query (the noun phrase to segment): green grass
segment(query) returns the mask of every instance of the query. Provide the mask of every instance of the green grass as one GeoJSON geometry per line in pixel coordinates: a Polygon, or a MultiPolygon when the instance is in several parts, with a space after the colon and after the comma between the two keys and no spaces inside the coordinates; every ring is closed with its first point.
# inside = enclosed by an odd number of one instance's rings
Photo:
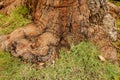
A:
{"type": "Polygon", "coordinates": [[[98,57],[99,53],[95,46],[92,44],[88,42],[81,42],[81,43],[75,46],[72,46],[70,51],[68,52],[62,51],[61,49],[60,54],[60,58],[57,59],[54,65],[49,64],[44,68],[36,70],[36,69],[32,67],[35,66],[28,63],[29,64],[23,64],[23,62],[16,58],[10,56],[9,53],[5,52],[6,53],[1,52],[0,55],[0,79],[3,80],[31,80],[52,80],[119,80],[120,78],[120,68],[113,64],[108,62],[103,62],[99,61],[98,57]]]}
{"type": "Polygon", "coordinates": [[[31,22],[31,20],[27,18],[28,16],[27,17],[28,11],[29,10],[25,7],[17,7],[16,9],[12,11],[12,13],[8,16],[6,16],[2,14],[0,14],[0,35],[11,33],[12,31],[22,26],[26,25],[26,24],[31,22]]]}
{"type": "Polygon", "coordinates": [[[120,35],[120,19],[119,17],[116,21],[116,24],[118,28],[118,32],[120,35]]]}

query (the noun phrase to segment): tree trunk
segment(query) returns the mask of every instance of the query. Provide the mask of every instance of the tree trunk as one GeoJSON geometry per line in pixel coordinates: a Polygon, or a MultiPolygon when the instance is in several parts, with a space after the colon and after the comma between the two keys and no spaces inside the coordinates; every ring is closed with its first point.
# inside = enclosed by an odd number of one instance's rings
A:
{"type": "Polygon", "coordinates": [[[102,53],[100,54],[106,58],[106,59],[115,60],[117,59],[117,52],[115,48],[112,44],[112,41],[115,41],[117,38],[117,34],[115,20],[109,13],[109,10],[107,4],[107,0],[27,0],[26,4],[30,10],[33,19],[33,23],[29,24],[22,28],[20,28],[12,32],[11,34],[3,36],[0,37],[1,43],[1,49],[10,51],[13,56],[19,57],[27,61],[34,62],[40,62],[53,61],[58,55],[58,51],[59,49],[64,47],[68,49],[70,48],[70,43],[78,44],[81,41],[90,41],[97,45],[99,50],[102,53]]]}

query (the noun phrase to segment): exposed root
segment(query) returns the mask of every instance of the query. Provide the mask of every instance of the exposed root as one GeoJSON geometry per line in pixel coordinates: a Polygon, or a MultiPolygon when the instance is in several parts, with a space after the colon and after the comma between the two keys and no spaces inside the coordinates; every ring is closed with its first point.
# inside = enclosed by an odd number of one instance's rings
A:
{"type": "Polygon", "coordinates": [[[13,56],[22,58],[22,59],[26,61],[35,63],[38,62],[43,62],[47,61],[51,59],[51,60],[53,59],[54,61],[55,56],[56,58],[58,54],[57,50],[57,46],[56,48],[57,44],[58,46],[59,38],[57,39],[52,33],[46,32],[41,35],[38,30],[38,33],[37,31],[38,27],[37,27],[33,24],[28,24],[28,25],[22,28],[20,28],[14,31],[10,34],[9,35],[1,36],[0,39],[1,46],[0,46],[2,50],[6,50],[10,52],[13,56]]]}

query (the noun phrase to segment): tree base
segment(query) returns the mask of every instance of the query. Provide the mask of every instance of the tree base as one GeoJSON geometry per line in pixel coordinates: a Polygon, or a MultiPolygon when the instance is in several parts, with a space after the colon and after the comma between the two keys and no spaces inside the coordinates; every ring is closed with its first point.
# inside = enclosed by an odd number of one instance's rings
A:
{"type": "Polygon", "coordinates": [[[41,62],[51,61],[52,62],[57,56],[58,58],[58,50],[62,47],[64,47],[70,49],[70,43],[77,44],[81,41],[86,40],[86,41],[90,41],[96,45],[101,53],[103,57],[107,58],[105,59],[116,60],[117,58],[117,53],[116,49],[111,43],[111,42],[116,40],[117,38],[117,33],[116,28],[115,19],[109,14],[106,0],[103,1],[99,0],[65,0],[61,1],[53,0],[51,3],[51,0],[47,0],[41,1],[43,0],[38,0],[34,1],[28,0],[28,6],[32,12],[33,21],[34,23],[29,24],[12,32],[11,34],[3,36],[0,37],[1,49],[9,51],[13,56],[19,57],[26,61],[34,63],[41,62]],[[32,8],[29,6],[33,6],[32,8]]]}

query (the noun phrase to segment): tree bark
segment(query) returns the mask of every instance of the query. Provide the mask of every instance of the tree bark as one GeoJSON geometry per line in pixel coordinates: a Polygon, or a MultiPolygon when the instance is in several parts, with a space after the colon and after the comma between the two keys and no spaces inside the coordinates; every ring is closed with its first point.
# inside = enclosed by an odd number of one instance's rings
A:
{"type": "Polygon", "coordinates": [[[25,0],[0,0],[0,13],[8,15],[10,14],[12,10],[14,10],[17,6],[21,6],[25,4],[25,0]]]}
{"type": "Polygon", "coordinates": [[[0,37],[1,45],[1,49],[10,51],[10,53],[14,56],[19,57],[27,61],[34,62],[34,63],[39,62],[53,61],[58,55],[58,50],[63,47],[67,48],[68,50],[70,47],[70,43],[78,44],[81,41],[90,41],[96,45],[97,45],[99,50],[101,53],[101,55],[110,60],[116,60],[117,58],[117,52],[115,48],[112,44],[112,41],[115,41],[117,38],[117,32],[116,27],[115,20],[109,13],[109,9],[107,4],[107,0],[27,0],[26,4],[30,10],[33,19],[33,23],[29,24],[22,28],[20,28],[14,31],[10,34],[3,36],[0,37]]]}

